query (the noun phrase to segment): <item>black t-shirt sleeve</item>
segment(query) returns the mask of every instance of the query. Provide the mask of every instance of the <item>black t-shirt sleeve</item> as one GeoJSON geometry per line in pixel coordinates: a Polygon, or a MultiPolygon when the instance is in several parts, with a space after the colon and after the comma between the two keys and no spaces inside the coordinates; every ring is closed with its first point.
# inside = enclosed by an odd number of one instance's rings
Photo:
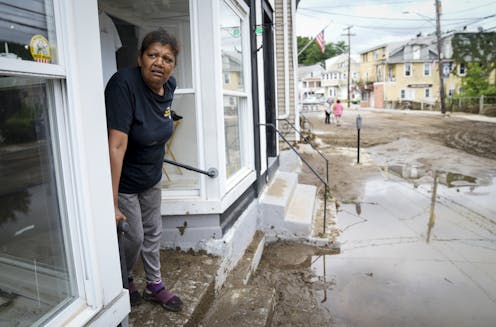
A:
{"type": "Polygon", "coordinates": [[[130,128],[133,121],[133,114],[134,110],[133,99],[133,94],[127,82],[117,73],[109,81],[105,90],[105,98],[107,122],[107,128],[118,130],[127,134],[129,134],[130,128]]]}
{"type": "Polygon", "coordinates": [[[174,92],[176,88],[176,80],[174,76],[170,76],[166,84],[166,87],[170,88],[169,89],[170,94],[174,94],[174,92]]]}

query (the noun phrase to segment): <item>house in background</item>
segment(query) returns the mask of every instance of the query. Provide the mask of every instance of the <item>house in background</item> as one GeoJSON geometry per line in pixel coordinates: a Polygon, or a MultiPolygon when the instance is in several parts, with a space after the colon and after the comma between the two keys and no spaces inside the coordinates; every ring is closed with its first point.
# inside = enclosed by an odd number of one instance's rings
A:
{"type": "Polygon", "coordinates": [[[455,63],[452,57],[453,52],[452,43],[453,37],[458,34],[475,34],[471,32],[453,32],[443,35],[442,40],[441,66],[438,61],[437,40],[434,35],[422,36],[420,35],[407,41],[381,45],[365,51],[360,54],[361,58],[360,68],[361,80],[360,85],[362,93],[362,106],[369,106],[375,108],[386,108],[407,107],[411,107],[414,102],[420,108],[431,108],[439,105],[439,90],[440,86],[439,69],[442,69],[444,89],[447,98],[461,92],[462,78],[466,75],[468,62],[473,61],[469,57],[465,62],[455,63]]]}
{"type": "Polygon", "coordinates": [[[360,53],[360,81],[359,85],[361,92],[361,106],[368,107],[377,107],[375,100],[378,99],[383,99],[383,94],[375,94],[381,89],[384,78],[384,63],[387,53],[387,45],[380,45],[360,53]]]}
{"type": "Polygon", "coordinates": [[[380,92],[376,92],[377,97],[375,102],[377,107],[386,107],[391,108],[405,101],[415,101],[433,105],[438,98],[439,82],[436,63],[437,59],[436,40],[435,36],[420,37],[421,36],[394,47],[389,47],[386,60],[385,59],[379,69],[384,72],[377,88],[380,88],[380,92]],[[381,102],[380,97],[381,93],[383,97],[381,102]]]}
{"type": "Polygon", "coordinates": [[[319,104],[321,104],[325,101],[326,97],[326,92],[322,85],[322,77],[325,71],[325,69],[319,64],[315,64],[308,66],[300,65],[298,68],[298,99],[299,105],[304,111],[309,110],[319,104]]]}
{"type": "Polygon", "coordinates": [[[10,20],[9,26],[0,28],[0,38],[4,51],[0,57],[0,177],[1,234],[0,241],[0,288],[8,294],[16,294],[16,301],[2,312],[2,319],[9,321],[20,319],[23,325],[117,325],[130,311],[127,291],[122,288],[115,226],[108,155],[104,97],[104,87],[107,80],[117,69],[135,65],[140,41],[148,31],[162,26],[182,42],[175,74],[178,84],[172,108],[184,118],[176,125],[175,132],[167,147],[167,159],[187,164],[211,173],[212,177],[166,164],[162,186],[163,247],[205,249],[214,254],[230,254],[224,270],[232,269],[264,219],[260,214],[260,198],[279,166],[278,136],[267,124],[277,125],[281,116],[298,122],[298,114],[295,110],[296,94],[295,36],[293,30],[297,2],[293,0],[201,0],[178,1],[94,0],[84,1],[34,0],[28,2],[4,1],[0,6],[3,21],[10,20]]]}
{"type": "MultiPolygon", "coordinates": [[[[348,54],[344,53],[331,58],[330,58],[325,61],[325,71],[323,72],[321,84],[325,91],[326,97],[330,97],[334,99],[339,99],[343,100],[348,98],[348,76],[347,78],[348,70],[348,54]]],[[[350,92],[350,101],[361,97],[359,90],[356,89],[355,84],[359,81],[360,75],[360,70],[359,57],[355,55],[350,55],[350,92]]]]}

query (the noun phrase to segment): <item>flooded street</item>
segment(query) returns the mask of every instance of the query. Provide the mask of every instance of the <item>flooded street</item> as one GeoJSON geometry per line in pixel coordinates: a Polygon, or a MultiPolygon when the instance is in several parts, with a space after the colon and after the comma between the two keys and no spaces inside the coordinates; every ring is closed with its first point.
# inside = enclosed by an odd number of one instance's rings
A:
{"type": "MultiPolygon", "coordinates": [[[[328,159],[331,191],[337,209],[333,229],[341,248],[339,254],[325,254],[301,244],[278,243],[267,246],[254,285],[275,287],[278,295],[272,326],[495,326],[496,316],[496,186],[496,119],[473,115],[469,117],[454,114],[448,118],[433,112],[420,112],[360,110],[363,121],[360,160],[357,164],[357,133],[354,122],[359,110],[344,111],[344,126],[325,125],[322,112],[305,114],[312,127],[313,140],[328,159]]],[[[317,171],[325,172],[325,163],[312,151],[304,151],[304,157],[317,171]]],[[[319,186],[318,182],[304,166],[298,182],[319,186]]]]}
{"type": "Polygon", "coordinates": [[[467,185],[447,187],[441,183],[437,183],[437,194],[432,201],[433,184],[414,185],[385,170],[379,177],[372,179],[366,183],[364,200],[358,204],[341,205],[336,222],[341,232],[341,255],[314,257],[312,268],[316,274],[333,285],[330,289],[316,292],[317,296],[332,314],[336,326],[493,326],[496,319],[496,227],[495,184],[480,186],[467,185]]]}

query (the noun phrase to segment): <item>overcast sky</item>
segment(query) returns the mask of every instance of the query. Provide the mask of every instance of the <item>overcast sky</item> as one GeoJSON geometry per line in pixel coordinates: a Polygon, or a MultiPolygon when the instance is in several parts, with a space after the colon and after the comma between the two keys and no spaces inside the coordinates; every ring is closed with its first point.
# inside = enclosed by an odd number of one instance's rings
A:
{"type": "MultiPolygon", "coordinates": [[[[296,14],[296,31],[298,36],[313,37],[325,27],[325,38],[327,42],[347,41],[347,36],[343,35],[347,33],[346,27],[353,26],[350,30],[355,35],[351,37],[351,51],[356,53],[385,43],[404,40],[415,37],[420,32],[425,35],[435,31],[435,13],[434,0],[343,0],[301,0],[296,14]]],[[[450,30],[462,30],[465,25],[467,31],[476,31],[479,26],[487,30],[496,31],[496,0],[442,0],[441,27],[442,32],[450,30]]]]}

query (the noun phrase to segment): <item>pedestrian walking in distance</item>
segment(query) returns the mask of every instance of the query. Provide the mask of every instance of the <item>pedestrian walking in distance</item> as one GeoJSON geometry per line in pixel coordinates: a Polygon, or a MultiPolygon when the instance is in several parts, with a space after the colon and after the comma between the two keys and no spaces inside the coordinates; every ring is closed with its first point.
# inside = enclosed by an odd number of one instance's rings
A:
{"type": "Polygon", "coordinates": [[[342,122],[342,119],[343,107],[340,100],[339,99],[333,104],[332,109],[333,113],[336,118],[337,124],[337,126],[341,126],[342,122]]]}
{"type": "Polygon", "coordinates": [[[332,99],[330,98],[328,98],[325,103],[324,105],[325,113],[325,124],[330,124],[330,120],[332,111],[331,107],[332,103],[332,99]]]}

